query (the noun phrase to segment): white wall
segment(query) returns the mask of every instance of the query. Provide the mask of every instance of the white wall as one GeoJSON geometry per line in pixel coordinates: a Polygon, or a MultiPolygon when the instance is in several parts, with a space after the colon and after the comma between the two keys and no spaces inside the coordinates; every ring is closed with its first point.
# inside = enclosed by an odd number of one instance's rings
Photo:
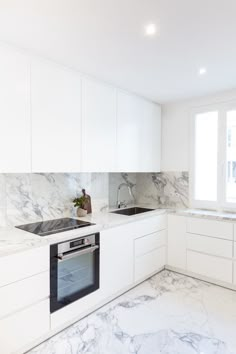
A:
{"type": "Polygon", "coordinates": [[[162,150],[161,171],[189,171],[189,163],[190,155],[189,157],[190,135],[190,119],[192,110],[198,107],[217,103],[218,102],[225,102],[233,100],[236,100],[236,89],[229,91],[220,93],[216,95],[208,96],[195,99],[168,104],[162,106],[162,150]]]}

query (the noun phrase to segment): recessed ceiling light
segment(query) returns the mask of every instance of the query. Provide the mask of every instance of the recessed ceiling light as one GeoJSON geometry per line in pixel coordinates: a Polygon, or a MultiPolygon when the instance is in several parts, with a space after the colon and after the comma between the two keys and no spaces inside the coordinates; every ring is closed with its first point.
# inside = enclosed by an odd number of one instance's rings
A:
{"type": "Polygon", "coordinates": [[[146,25],[145,28],[146,35],[151,36],[155,34],[157,30],[156,25],[151,23],[151,24],[146,25]]]}
{"type": "Polygon", "coordinates": [[[199,75],[202,76],[206,74],[207,73],[207,69],[205,67],[201,67],[198,72],[199,75]]]}

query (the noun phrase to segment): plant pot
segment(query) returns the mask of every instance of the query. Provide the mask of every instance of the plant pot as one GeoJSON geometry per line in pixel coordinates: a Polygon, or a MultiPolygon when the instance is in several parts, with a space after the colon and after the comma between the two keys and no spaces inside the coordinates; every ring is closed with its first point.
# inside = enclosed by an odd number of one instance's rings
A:
{"type": "Polygon", "coordinates": [[[87,210],[80,208],[78,208],[77,211],[77,216],[80,217],[85,217],[87,214],[87,210]]]}

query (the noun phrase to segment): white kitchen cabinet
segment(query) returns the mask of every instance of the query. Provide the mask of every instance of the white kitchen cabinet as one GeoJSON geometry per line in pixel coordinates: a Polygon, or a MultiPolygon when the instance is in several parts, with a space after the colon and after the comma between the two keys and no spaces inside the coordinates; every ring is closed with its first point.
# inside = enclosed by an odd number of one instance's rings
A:
{"type": "Polygon", "coordinates": [[[166,247],[161,247],[159,248],[154,250],[135,259],[135,273],[134,278],[136,283],[137,282],[143,281],[146,279],[164,268],[166,261],[166,247]]]}
{"type": "Polygon", "coordinates": [[[32,125],[32,168],[33,172],[78,172],[81,168],[81,79],[80,75],[61,66],[47,62],[34,60],[31,66],[31,103],[32,125]]]}
{"type": "Polygon", "coordinates": [[[111,172],[115,171],[116,145],[116,89],[112,87],[91,79],[83,78],[82,81],[82,170],[86,172],[111,172]]]}
{"type": "Polygon", "coordinates": [[[189,218],[191,217],[187,218],[187,232],[190,233],[201,235],[210,236],[217,238],[231,240],[233,240],[233,224],[228,222],[213,220],[206,219],[202,218],[189,218]]]}
{"type": "Polygon", "coordinates": [[[20,281],[15,282],[6,286],[0,287],[0,319],[6,316],[29,306],[35,303],[45,299],[49,298],[49,271],[48,271],[30,277],[20,281]]]}
{"type": "Polygon", "coordinates": [[[151,252],[156,249],[166,245],[166,230],[162,230],[162,231],[157,232],[147,235],[135,239],[135,257],[139,257],[150,252],[151,252]]]}
{"type": "Polygon", "coordinates": [[[0,269],[4,269],[8,271],[0,272],[0,287],[7,285],[12,283],[32,276],[39,273],[49,270],[49,246],[43,246],[38,248],[32,249],[22,252],[17,253],[12,255],[8,255],[4,257],[0,257],[0,269]]]}
{"type": "Polygon", "coordinates": [[[233,254],[233,242],[228,240],[221,239],[205,236],[193,234],[188,234],[187,232],[187,249],[192,250],[199,252],[222,257],[228,258],[232,258],[233,254]]]}
{"type": "Polygon", "coordinates": [[[168,266],[185,270],[186,268],[186,218],[182,216],[174,215],[168,215],[168,258],[167,262],[168,266]]]}
{"type": "Polygon", "coordinates": [[[147,101],[139,97],[118,90],[117,97],[117,172],[156,172],[160,171],[161,136],[161,110],[159,105],[147,101]]]}
{"type": "Polygon", "coordinates": [[[29,89],[30,83],[30,65],[27,57],[15,51],[1,46],[0,51],[0,173],[9,173],[30,172],[31,168],[31,134],[30,111],[29,89]]]}
{"type": "Polygon", "coordinates": [[[114,295],[126,289],[133,284],[133,267],[134,263],[133,250],[133,236],[130,230],[130,225],[125,225],[114,228],[102,231],[100,234],[100,282],[101,288],[106,297],[114,295]]]}
{"type": "Polygon", "coordinates": [[[49,314],[49,300],[45,300],[16,313],[1,320],[0,321],[0,353],[5,354],[12,354],[16,352],[21,353],[25,352],[25,347],[27,347],[36,340],[42,336],[49,332],[50,319],[49,314]]]}
{"type": "Polygon", "coordinates": [[[141,281],[147,278],[153,274],[161,270],[165,266],[166,262],[166,230],[158,232],[135,239],[134,246],[134,278],[135,282],[141,281]]]}
{"type": "Polygon", "coordinates": [[[208,255],[199,253],[194,251],[189,251],[188,249],[187,254],[187,271],[193,272],[193,273],[201,275],[208,278],[213,279],[231,284],[232,284],[232,259],[227,259],[208,255]]]}

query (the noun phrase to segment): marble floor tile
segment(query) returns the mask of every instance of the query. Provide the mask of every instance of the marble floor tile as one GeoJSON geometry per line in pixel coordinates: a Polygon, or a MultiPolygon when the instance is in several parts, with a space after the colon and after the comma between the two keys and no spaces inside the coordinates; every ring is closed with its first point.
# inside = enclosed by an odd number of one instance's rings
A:
{"type": "Polygon", "coordinates": [[[103,307],[40,345],[29,352],[31,354],[236,354],[236,292],[232,291],[172,272],[163,271],[103,307]]]}

